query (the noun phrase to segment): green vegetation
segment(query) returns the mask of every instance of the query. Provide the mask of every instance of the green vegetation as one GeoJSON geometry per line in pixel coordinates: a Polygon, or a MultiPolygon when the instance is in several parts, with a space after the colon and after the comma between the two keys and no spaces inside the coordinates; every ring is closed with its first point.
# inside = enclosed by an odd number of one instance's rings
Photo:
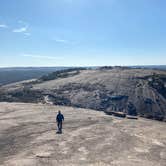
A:
{"type": "Polygon", "coordinates": [[[76,75],[80,73],[80,70],[86,70],[86,68],[70,68],[72,69],[67,69],[53,72],[53,73],[46,75],[45,75],[39,78],[41,79],[38,80],[45,81],[54,80],[59,78],[63,78],[70,77],[76,75]]]}

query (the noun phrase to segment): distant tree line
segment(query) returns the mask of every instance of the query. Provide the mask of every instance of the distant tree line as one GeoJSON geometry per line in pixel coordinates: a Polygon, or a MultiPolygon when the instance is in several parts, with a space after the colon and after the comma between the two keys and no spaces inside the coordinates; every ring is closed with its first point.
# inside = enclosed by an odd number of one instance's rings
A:
{"type": "Polygon", "coordinates": [[[66,69],[58,71],[53,72],[49,74],[43,76],[38,79],[41,81],[46,81],[53,80],[59,78],[66,78],[67,77],[76,75],[80,73],[80,70],[86,70],[86,68],[69,68],[71,69],[66,69]]]}

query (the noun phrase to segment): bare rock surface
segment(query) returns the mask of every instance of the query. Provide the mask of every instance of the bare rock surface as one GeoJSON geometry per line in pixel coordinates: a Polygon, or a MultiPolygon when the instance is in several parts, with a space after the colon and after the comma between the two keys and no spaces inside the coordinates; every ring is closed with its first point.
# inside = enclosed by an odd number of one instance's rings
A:
{"type": "Polygon", "coordinates": [[[165,166],[166,160],[166,124],[163,122],[139,118],[138,120],[132,119],[127,119],[109,116],[101,112],[88,109],[81,109],[69,107],[58,106],[38,104],[8,103],[4,102],[0,104],[0,165],[5,166],[53,166],[57,165],[59,166],[63,165],[70,166],[76,165],[89,166],[97,165],[98,166],[105,166],[109,165],[114,166],[165,166]],[[56,126],[55,117],[59,109],[65,115],[65,120],[63,128],[63,134],[56,134],[56,126]]]}
{"type": "Polygon", "coordinates": [[[126,114],[133,115],[138,115],[142,117],[163,121],[166,121],[166,71],[149,69],[139,69],[121,68],[117,68],[105,69],[102,68],[98,69],[91,69],[83,70],[71,69],[74,71],[67,70],[55,72],[49,75],[43,76],[42,78],[35,80],[24,81],[12,84],[7,85],[0,87],[0,101],[15,102],[40,103],[38,102],[47,103],[51,103],[55,105],[76,106],[74,107],[93,109],[103,111],[109,114],[111,111],[118,112],[122,112],[126,114]]]}

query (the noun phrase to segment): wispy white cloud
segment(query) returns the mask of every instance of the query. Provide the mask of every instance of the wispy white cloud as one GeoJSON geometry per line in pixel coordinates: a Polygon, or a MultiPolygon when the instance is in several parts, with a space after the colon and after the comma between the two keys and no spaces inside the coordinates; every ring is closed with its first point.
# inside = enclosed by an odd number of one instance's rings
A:
{"type": "Polygon", "coordinates": [[[29,24],[27,22],[20,20],[17,22],[21,25],[20,28],[17,28],[13,29],[13,32],[16,33],[22,33],[26,36],[30,36],[32,34],[28,31],[29,27],[29,24]]]}
{"type": "Polygon", "coordinates": [[[27,32],[28,27],[26,26],[23,27],[14,29],[13,28],[13,32],[18,33],[27,32]]]}
{"type": "Polygon", "coordinates": [[[5,24],[0,24],[0,28],[7,28],[9,27],[5,24]]]}
{"type": "Polygon", "coordinates": [[[18,23],[24,25],[28,25],[28,23],[24,21],[20,20],[19,19],[18,23]]]}
{"type": "Polygon", "coordinates": [[[27,36],[31,36],[31,33],[27,32],[25,32],[24,35],[27,36]]]}
{"type": "Polygon", "coordinates": [[[69,45],[74,45],[79,43],[74,41],[58,38],[52,38],[52,42],[53,41],[57,43],[69,45]]]}
{"type": "Polygon", "coordinates": [[[58,43],[66,43],[64,44],[69,43],[71,43],[67,40],[63,39],[54,39],[52,40],[58,43]]]}
{"type": "Polygon", "coordinates": [[[22,54],[21,56],[25,57],[29,57],[39,59],[46,59],[53,60],[57,60],[64,59],[62,57],[48,56],[39,55],[33,54],[22,54]]]}

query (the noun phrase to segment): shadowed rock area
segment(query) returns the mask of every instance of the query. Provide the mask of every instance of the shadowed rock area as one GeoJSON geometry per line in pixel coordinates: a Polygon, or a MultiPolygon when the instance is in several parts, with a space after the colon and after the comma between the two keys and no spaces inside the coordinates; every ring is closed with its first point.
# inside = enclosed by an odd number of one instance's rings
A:
{"type": "Polygon", "coordinates": [[[113,111],[114,112],[120,112],[131,115],[138,115],[143,117],[157,120],[166,121],[166,71],[149,69],[135,69],[119,67],[103,67],[98,69],[71,69],[55,72],[51,74],[44,76],[39,79],[31,81],[24,82],[2,86],[0,90],[1,95],[0,97],[0,101],[19,102],[30,102],[38,103],[38,102],[70,106],[93,109],[103,111],[108,114],[113,111]]]}

